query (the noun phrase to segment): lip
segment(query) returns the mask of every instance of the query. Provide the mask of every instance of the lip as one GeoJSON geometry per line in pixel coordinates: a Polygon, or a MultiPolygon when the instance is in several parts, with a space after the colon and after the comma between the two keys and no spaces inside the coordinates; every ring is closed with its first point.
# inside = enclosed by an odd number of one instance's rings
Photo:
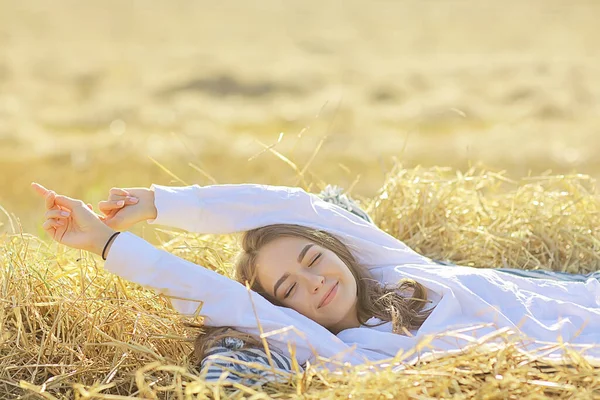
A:
{"type": "Polygon", "coordinates": [[[318,308],[321,308],[329,303],[334,297],[337,291],[337,288],[339,284],[339,281],[334,285],[332,287],[323,298],[319,304],[318,308]]]}

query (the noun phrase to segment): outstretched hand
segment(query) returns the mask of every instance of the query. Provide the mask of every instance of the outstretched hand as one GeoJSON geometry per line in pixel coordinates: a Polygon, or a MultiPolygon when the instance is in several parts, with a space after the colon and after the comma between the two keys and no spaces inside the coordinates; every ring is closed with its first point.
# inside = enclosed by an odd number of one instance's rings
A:
{"type": "Polygon", "coordinates": [[[100,216],[93,212],[90,205],[87,205],[80,200],[57,194],[36,183],[32,183],[31,186],[45,200],[46,212],[43,228],[55,241],[73,248],[90,251],[97,254],[101,254],[104,246],[114,231],[102,221],[100,216]]]}
{"type": "Polygon", "coordinates": [[[120,231],[126,230],[137,223],[148,220],[157,218],[157,211],[155,205],[154,190],[146,188],[110,188],[108,200],[99,202],[98,206],[101,212],[105,214],[104,223],[113,229],[120,231]]]}

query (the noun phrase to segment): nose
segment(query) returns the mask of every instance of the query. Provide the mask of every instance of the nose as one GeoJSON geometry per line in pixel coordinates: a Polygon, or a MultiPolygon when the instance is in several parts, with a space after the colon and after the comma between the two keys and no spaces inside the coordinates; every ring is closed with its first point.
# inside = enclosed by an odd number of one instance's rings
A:
{"type": "Polygon", "coordinates": [[[310,293],[318,293],[321,287],[323,287],[325,280],[324,276],[309,273],[306,276],[307,283],[308,287],[310,293]]]}

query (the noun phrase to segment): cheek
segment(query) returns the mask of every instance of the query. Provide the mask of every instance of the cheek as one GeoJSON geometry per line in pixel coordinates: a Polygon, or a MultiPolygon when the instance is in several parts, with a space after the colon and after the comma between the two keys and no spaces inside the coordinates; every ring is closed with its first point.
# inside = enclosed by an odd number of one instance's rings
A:
{"type": "Polygon", "coordinates": [[[357,296],[358,287],[357,286],[356,280],[353,274],[348,270],[348,272],[346,278],[346,282],[348,290],[349,293],[354,296],[357,296]]]}
{"type": "Polygon", "coordinates": [[[313,319],[316,317],[315,312],[312,308],[309,307],[305,299],[298,297],[288,302],[285,306],[292,309],[308,318],[313,319]]]}
{"type": "Polygon", "coordinates": [[[307,297],[306,293],[304,293],[298,292],[300,293],[295,293],[295,294],[289,303],[293,304],[295,309],[300,310],[304,310],[309,309],[309,300],[307,297]]]}

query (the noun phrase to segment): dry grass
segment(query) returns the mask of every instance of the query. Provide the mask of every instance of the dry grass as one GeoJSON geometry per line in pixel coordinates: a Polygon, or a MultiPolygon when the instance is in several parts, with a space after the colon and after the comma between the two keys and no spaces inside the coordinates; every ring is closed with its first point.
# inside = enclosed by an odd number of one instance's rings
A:
{"type": "Polygon", "coordinates": [[[503,173],[498,173],[481,168],[473,168],[463,172],[447,168],[421,169],[407,169],[397,166],[384,185],[379,196],[371,204],[371,210],[379,226],[408,244],[412,248],[435,259],[452,260],[457,264],[481,267],[499,267],[549,270],[573,273],[587,273],[600,270],[600,208],[594,180],[586,175],[539,176],[512,180],[503,173]]]}
{"type": "MultiPolygon", "coordinates": [[[[270,383],[261,389],[238,386],[230,388],[204,382],[194,370],[190,343],[197,331],[182,324],[191,321],[177,316],[163,298],[104,271],[96,258],[44,242],[33,235],[14,233],[1,238],[2,286],[0,361],[0,391],[8,398],[83,398],[116,399],[120,396],[184,399],[226,396],[333,398],[490,398],[533,399],[555,397],[581,399],[600,398],[600,366],[594,367],[575,352],[570,353],[569,365],[550,366],[518,350],[518,337],[511,331],[497,332],[507,343],[499,348],[485,347],[485,342],[459,354],[409,365],[403,364],[411,354],[400,354],[384,368],[364,366],[344,368],[342,373],[324,373],[310,367],[305,373],[289,376],[289,383],[270,383]]],[[[428,256],[481,266],[509,266],[585,272],[598,270],[600,263],[600,200],[591,179],[585,176],[549,176],[512,181],[502,174],[482,169],[473,169],[463,173],[449,169],[404,169],[398,165],[389,175],[378,196],[373,199],[364,199],[379,225],[428,256]]],[[[227,260],[235,251],[236,241],[234,236],[191,235],[157,230],[165,248],[187,259],[226,274],[231,271],[227,260]]]]}

